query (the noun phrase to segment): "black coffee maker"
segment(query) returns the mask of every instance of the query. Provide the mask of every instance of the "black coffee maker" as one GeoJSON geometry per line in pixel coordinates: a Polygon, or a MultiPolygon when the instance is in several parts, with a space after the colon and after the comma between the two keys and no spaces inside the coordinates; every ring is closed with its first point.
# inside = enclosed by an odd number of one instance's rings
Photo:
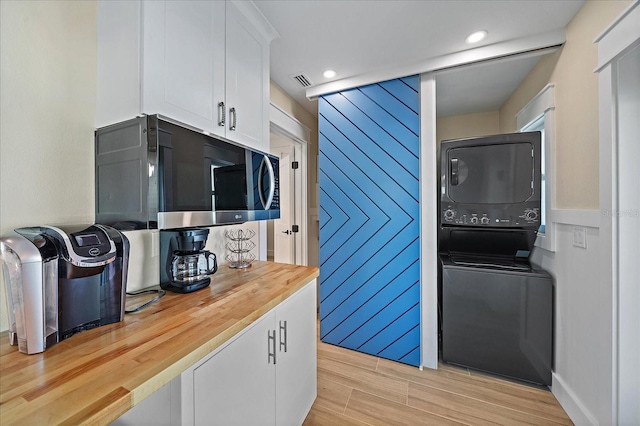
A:
{"type": "Polygon", "coordinates": [[[209,286],[211,281],[210,276],[217,271],[217,262],[216,255],[204,249],[209,232],[207,228],[187,228],[174,230],[160,230],[160,285],[162,289],[178,293],[189,293],[209,286]]]}

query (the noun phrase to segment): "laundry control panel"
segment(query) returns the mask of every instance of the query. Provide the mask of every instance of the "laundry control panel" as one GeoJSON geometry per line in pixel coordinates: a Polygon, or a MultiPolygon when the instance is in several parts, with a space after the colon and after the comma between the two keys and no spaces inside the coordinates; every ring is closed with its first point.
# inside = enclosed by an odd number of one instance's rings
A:
{"type": "Polygon", "coordinates": [[[489,227],[540,226],[540,209],[535,207],[533,208],[506,208],[495,209],[487,208],[481,209],[470,207],[470,208],[451,205],[443,205],[441,211],[441,224],[448,225],[481,226],[489,227]]]}

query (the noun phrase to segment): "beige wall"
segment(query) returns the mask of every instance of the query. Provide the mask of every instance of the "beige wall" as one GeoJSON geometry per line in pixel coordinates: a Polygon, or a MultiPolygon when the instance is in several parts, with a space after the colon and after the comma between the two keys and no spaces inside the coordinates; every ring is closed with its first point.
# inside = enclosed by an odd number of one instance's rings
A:
{"type": "Polygon", "coordinates": [[[491,111],[444,117],[437,117],[436,126],[436,136],[438,145],[443,140],[490,135],[500,133],[500,125],[499,120],[500,116],[499,111],[491,111]]]}
{"type": "MultiPolygon", "coordinates": [[[[1,100],[0,115],[0,234],[4,235],[17,227],[39,224],[92,222],[94,217],[94,180],[93,139],[96,98],[96,23],[97,3],[93,1],[0,1],[0,62],[1,66],[0,85],[1,100]]],[[[4,285],[0,283],[0,330],[8,329],[4,285]]]]}
{"type": "MultiPolygon", "coordinates": [[[[318,137],[318,118],[306,110],[275,83],[271,80],[270,93],[270,99],[272,103],[310,129],[310,140],[307,153],[308,157],[307,161],[308,175],[308,207],[311,212],[318,212],[317,173],[318,137]]],[[[317,213],[313,216],[310,212],[308,226],[308,264],[317,266],[319,261],[318,238],[319,229],[317,219],[317,213]]]]}
{"type": "Polygon", "coordinates": [[[598,87],[597,76],[594,72],[597,62],[597,46],[592,42],[631,2],[626,0],[620,1],[587,1],[566,28],[566,42],[561,50],[542,59],[531,72],[500,110],[501,133],[515,131],[515,114],[523,107],[548,83],[555,83],[555,111],[556,129],[555,134],[556,182],[555,186],[556,208],[565,209],[597,209],[599,204],[598,87]]]}

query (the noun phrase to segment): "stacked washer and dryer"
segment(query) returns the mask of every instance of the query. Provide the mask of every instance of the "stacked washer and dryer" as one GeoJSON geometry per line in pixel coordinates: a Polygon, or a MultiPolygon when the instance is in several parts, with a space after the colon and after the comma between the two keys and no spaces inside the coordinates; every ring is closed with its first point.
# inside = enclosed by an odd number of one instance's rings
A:
{"type": "Polygon", "coordinates": [[[532,265],[529,259],[541,222],[541,132],[528,132],[443,141],[441,145],[441,186],[439,244],[440,263],[439,280],[441,319],[441,358],[445,362],[542,385],[550,385],[553,348],[553,280],[548,273],[532,265]]]}

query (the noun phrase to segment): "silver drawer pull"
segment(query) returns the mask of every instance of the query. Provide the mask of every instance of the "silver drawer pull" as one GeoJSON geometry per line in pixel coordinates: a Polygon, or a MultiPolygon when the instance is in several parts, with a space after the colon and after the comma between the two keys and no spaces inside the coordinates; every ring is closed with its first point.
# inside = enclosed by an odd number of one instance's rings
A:
{"type": "Polygon", "coordinates": [[[225,121],[226,117],[225,106],[224,102],[219,102],[218,105],[218,114],[219,118],[218,125],[221,126],[225,126],[225,121]]]}
{"type": "Polygon", "coordinates": [[[236,130],[237,118],[237,113],[235,107],[231,107],[229,113],[230,111],[231,123],[233,124],[231,124],[229,129],[230,131],[234,131],[236,130]]]}
{"type": "Polygon", "coordinates": [[[272,330],[268,330],[268,364],[271,363],[271,359],[273,359],[273,363],[275,366],[276,362],[276,335],[275,330],[271,331],[272,330]]]}
{"type": "Polygon", "coordinates": [[[287,321],[280,321],[279,324],[279,331],[280,347],[280,351],[288,352],[287,351],[287,321]],[[283,337],[284,334],[284,339],[283,337]]]}

